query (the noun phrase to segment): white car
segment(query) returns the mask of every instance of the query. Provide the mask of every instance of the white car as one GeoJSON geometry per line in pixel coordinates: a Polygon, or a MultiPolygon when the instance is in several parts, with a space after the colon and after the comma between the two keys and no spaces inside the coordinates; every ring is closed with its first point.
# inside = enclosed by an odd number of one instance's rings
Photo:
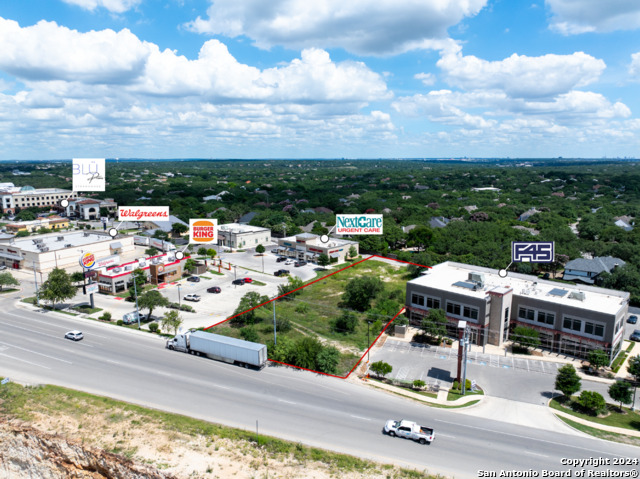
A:
{"type": "Polygon", "coordinates": [[[287,260],[285,263],[285,265],[290,265],[294,263],[294,261],[292,260],[287,260]]]}
{"type": "Polygon", "coordinates": [[[144,321],[148,318],[146,314],[138,314],[138,313],[134,311],[134,312],[127,313],[123,315],[123,323],[126,324],[130,324],[137,323],[138,321],[138,315],[140,320],[140,321],[144,321]]]}
{"type": "Polygon", "coordinates": [[[65,336],[66,339],[70,339],[76,341],[82,340],[84,336],[82,332],[77,330],[73,330],[66,333],[65,336]]]}
{"type": "Polygon", "coordinates": [[[201,300],[201,296],[197,294],[187,294],[184,298],[185,301],[190,301],[197,302],[201,300]]]}
{"type": "Polygon", "coordinates": [[[422,444],[429,444],[434,440],[435,436],[434,430],[425,426],[419,426],[416,422],[404,420],[388,420],[383,429],[385,433],[392,437],[399,437],[416,441],[422,444]]]}

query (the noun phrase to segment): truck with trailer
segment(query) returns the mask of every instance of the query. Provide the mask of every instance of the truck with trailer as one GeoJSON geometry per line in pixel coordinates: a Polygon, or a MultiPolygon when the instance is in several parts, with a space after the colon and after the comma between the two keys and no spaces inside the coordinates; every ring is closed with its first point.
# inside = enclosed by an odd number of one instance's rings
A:
{"type": "Polygon", "coordinates": [[[384,427],[384,433],[385,433],[392,437],[400,437],[413,440],[423,444],[431,443],[435,437],[434,429],[419,425],[415,422],[406,420],[388,420],[384,427]]]}
{"type": "Polygon", "coordinates": [[[187,331],[189,332],[179,334],[167,341],[166,348],[191,354],[202,356],[232,364],[236,364],[248,368],[262,369],[265,365],[267,361],[267,349],[266,345],[261,344],[224,336],[203,331],[187,331]]]}

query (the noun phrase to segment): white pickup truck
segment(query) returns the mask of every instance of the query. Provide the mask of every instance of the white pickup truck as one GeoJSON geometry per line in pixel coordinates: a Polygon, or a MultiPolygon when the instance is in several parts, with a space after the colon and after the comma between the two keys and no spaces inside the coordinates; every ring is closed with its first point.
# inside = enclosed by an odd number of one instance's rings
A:
{"type": "Polygon", "coordinates": [[[435,439],[435,434],[433,429],[418,425],[418,424],[412,421],[404,420],[388,420],[384,427],[384,432],[392,437],[396,437],[396,436],[417,441],[421,444],[431,443],[435,439]]]}

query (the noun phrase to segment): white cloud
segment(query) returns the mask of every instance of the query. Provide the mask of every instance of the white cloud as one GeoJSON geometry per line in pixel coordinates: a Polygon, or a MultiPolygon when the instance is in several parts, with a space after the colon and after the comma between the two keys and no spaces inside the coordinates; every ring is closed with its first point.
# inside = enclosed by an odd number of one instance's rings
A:
{"type": "Polygon", "coordinates": [[[113,13],[123,13],[136,6],[142,1],[140,0],[62,0],[66,3],[78,6],[84,9],[92,11],[100,7],[104,8],[113,13]]]}
{"type": "Polygon", "coordinates": [[[582,52],[577,52],[570,55],[561,55],[549,54],[537,57],[531,57],[515,54],[501,61],[489,61],[473,56],[464,56],[460,52],[453,54],[445,53],[436,64],[443,70],[443,76],[448,83],[468,90],[477,90],[498,89],[515,98],[551,97],[594,82],[605,68],[605,62],[582,52]]]}
{"type": "Polygon", "coordinates": [[[414,75],[414,78],[421,81],[425,86],[430,86],[436,83],[436,77],[434,74],[430,73],[419,73],[414,75]]]}
{"type": "Polygon", "coordinates": [[[447,29],[457,24],[465,18],[476,15],[486,4],[488,0],[351,0],[346,2],[342,0],[311,1],[307,0],[215,0],[207,11],[208,19],[199,17],[185,26],[195,32],[235,37],[244,35],[252,39],[259,48],[269,48],[274,45],[281,45],[291,49],[318,48],[342,48],[361,55],[388,55],[421,48],[440,49],[451,48],[453,42],[448,39],[447,29]]]}
{"type": "Polygon", "coordinates": [[[126,29],[116,33],[112,30],[94,31],[83,33],[60,26],[54,22],[40,21],[35,26],[21,27],[17,22],[0,18],[0,69],[15,76],[29,80],[76,80],[88,83],[111,83],[126,82],[139,75],[142,71],[150,51],[149,44],[140,41],[136,36],[126,29]]]}
{"type": "Polygon", "coordinates": [[[569,35],[590,32],[607,32],[619,30],[631,30],[640,28],[640,3],[634,0],[545,0],[552,13],[551,28],[565,35],[569,35]]]}
{"type": "Polygon", "coordinates": [[[631,55],[631,62],[629,68],[629,73],[632,75],[636,76],[640,76],[640,52],[638,52],[631,55]]]}

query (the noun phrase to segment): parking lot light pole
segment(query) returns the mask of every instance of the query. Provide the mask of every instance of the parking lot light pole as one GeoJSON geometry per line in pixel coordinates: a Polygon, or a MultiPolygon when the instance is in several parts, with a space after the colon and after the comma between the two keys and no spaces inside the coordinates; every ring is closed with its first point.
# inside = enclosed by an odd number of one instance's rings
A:
{"type": "Polygon", "coordinates": [[[179,309],[180,311],[181,305],[181,299],[180,284],[177,285],[178,289],[178,295],[179,309]]]}
{"type": "Polygon", "coordinates": [[[273,314],[274,332],[274,346],[278,345],[277,344],[276,325],[276,321],[275,298],[272,303],[273,305],[273,314]]]}
{"type": "Polygon", "coordinates": [[[139,308],[138,303],[137,286],[137,282],[135,276],[131,275],[133,276],[134,289],[136,308],[136,312],[138,323],[138,329],[141,329],[140,320],[139,308]]]}

